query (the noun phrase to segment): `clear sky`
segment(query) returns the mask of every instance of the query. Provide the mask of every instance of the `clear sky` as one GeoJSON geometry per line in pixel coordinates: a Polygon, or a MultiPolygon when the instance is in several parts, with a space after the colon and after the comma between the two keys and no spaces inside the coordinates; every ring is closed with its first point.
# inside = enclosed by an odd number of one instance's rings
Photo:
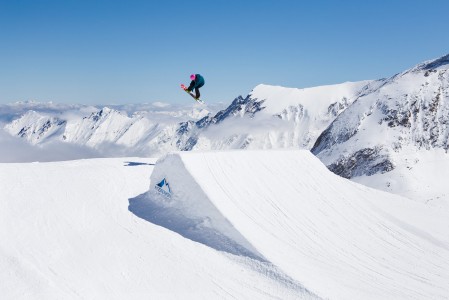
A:
{"type": "Polygon", "coordinates": [[[64,103],[107,104],[141,103],[160,101],[174,103],[193,101],[179,87],[180,83],[189,83],[189,75],[196,72],[205,76],[206,84],[202,90],[202,98],[210,102],[229,102],[239,95],[245,95],[260,83],[300,88],[351,81],[388,77],[423,61],[441,56],[449,53],[449,0],[418,1],[412,0],[344,1],[256,0],[252,1],[238,0],[181,1],[159,0],[0,0],[0,103],[32,100],[64,103]]]}

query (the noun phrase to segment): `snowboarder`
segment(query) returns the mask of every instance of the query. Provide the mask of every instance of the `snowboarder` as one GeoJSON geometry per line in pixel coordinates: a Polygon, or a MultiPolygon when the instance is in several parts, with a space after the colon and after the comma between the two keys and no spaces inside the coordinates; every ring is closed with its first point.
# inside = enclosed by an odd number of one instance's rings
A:
{"type": "Polygon", "coordinates": [[[200,88],[204,85],[205,81],[203,77],[199,74],[194,74],[190,75],[191,82],[188,88],[185,89],[186,91],[190,93],[191,91],[195,90],[195,99],[199,100],[200,96],[199,88],[200,88]]]}

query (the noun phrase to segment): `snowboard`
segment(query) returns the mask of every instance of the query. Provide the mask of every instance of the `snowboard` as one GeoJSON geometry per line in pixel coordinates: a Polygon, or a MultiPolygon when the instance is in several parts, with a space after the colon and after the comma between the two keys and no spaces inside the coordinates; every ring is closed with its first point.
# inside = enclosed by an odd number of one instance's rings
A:
{"type": "Polygon", "coordinates": [[[188,88],[183,84],[181,84],[181,88],[187,93],[194,99],[199,103],[204,104],[204,101],[196,98],[194,94],[186,90],[188,88]]]}

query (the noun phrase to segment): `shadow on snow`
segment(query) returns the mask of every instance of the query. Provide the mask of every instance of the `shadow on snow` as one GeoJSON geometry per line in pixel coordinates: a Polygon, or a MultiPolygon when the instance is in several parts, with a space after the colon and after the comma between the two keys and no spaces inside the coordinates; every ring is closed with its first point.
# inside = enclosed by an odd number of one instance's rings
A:
{"type": "Polygon", "coordinates": [[[129,205],[128,210],[140,218],[157,225],[161,226],[179,234],[184,237],[196,242],[201,243],[216,250],[221,251],[240,256],[245,256],[263,262],[267,261],[259,254],[252,252],[219,231],[208,226],[211,221],[207,217],[196,219],[188,217],[178,208],[164,204],[163,200],[153,199],[151,193],[147,192],[129,200],[129,205]]]}
{"type": "Polygon", "coordinates": [[[153,166],[156,164],[152,163],[148,163],[136,162],[123,162],[126,164],[123,166],[133,166],[148,165],[153,166]]]}

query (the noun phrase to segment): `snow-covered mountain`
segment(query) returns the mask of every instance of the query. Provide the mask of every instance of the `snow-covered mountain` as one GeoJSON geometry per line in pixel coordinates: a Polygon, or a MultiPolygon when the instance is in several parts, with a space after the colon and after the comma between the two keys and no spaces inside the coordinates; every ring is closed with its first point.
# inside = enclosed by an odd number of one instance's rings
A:
{"type": "Polygon", "coordinates": [[[335,118],[339,114],[354,101],[363,87],[370,81],[354,82],[305,89],[287,88],[277,86],[259,85],[245,98],[239,97],[225,110],[218,113],[215,117],[206,119],[206,125],[221,123],[219,126],[211,126],[204,128],[202,120],[192,128],[195,133],[194,145],[190,146],[192,150],[219,149],[266,149],[291,148],[310,149],[318,136],[335,118]]]}
{"type": "Polygon", "coordinates": [[[44,112],[29,111],[5,126],[6,131],[12,135],[21,137],[33,144],[44,144],[52,140],[96,148],[100,148],[104,145],[118,145],[149,156],[159,156],[173,150],[226,149],[265,149],[294,147],[310,149],[317,137],[334,119],[342,111],[351,104],[368,82],[363,81],[313,88],[303,89],[287,88],[263,85],[259,85],[246,98],[238,97],[226,108],[215,113],[202,107],[193,108],[192,113],[164,119],[160,117],[162,111],[158,111],[159,117],[153,112],[151,113],[139,111],[130,113],[106,107],[95,111],[85,110],[86,116],[79,111],[68,118],[63,115],[44,112]]]}
{"type": "Polygon", "coordinates": [[[449,191],[445,194],[441,194],[441,188],[446,187],[441,177],[449,165],[449,157],[447,153],[449,146],[449,54],[438,59],[426,62],[390,78],[370,83],[352,105],[337,117],[332,123],[318,138],[312,150],[333,172],[347,178],[362,177],[355,179],[375,187],[397,192],[399,191],[411,198],[421,198],[422,189],[435,192],[424,197],[426,201],[449,196],[449,191]],[[423,165],[435,164],[436,161],[440,166],[435,171],[425,172],[416,172],[423,165]],[[386,173],[383,177],[376,176],[376,181],[371,175],[386,173]],[[413,183],[406,183],[414,177],[413,183]]]}
{"type": "MultiPolygon", "coordinates": [[[[125,153],[131,153],[144,155],[159,156],[177,147],[170,147],[170,141],[174,139],[177,127],[186,120],[198,120],[211,112],[207,109],[202,107],[188,107],[163,105],[159,103],[132,107],[115,106],[115,108],[105,107],[101,108],[81,106],[67,110],[59,110],[57,106],[50,109],[46,106],[39,106],[37,110],[30,110],[25,112],[19,117],[3,126],[5,131],[14,136],[20,137],[37,146],[45,147],[49,144],[58,143],[63,143],[70,145],[84,146],[99,150],[112,147],[119,150],[108,152],[107,156],[121,156],[125,153]]],[[[16,112],[8,106],[6,110],[16,112]]],[[[214,105],[213,109],[222,105],[214,105]]],[[[23,110],[22,104],[18,109],[23,110]]]]}
{"type": "Polygon", "coordinates": [[[20,137],[25,139],[32,144],[36,144],[42,141],[50,139],[55,135],[60,135],[63,131],[67,122],[64,120],[51,116],[46,116],[38,113],[31,110],[26,112],[23,116],[9,124],[4,127],[9,133],[14,134],[20,137]],[[17,133],[17,131],[20,127],[20,129],[17,133]]]}

